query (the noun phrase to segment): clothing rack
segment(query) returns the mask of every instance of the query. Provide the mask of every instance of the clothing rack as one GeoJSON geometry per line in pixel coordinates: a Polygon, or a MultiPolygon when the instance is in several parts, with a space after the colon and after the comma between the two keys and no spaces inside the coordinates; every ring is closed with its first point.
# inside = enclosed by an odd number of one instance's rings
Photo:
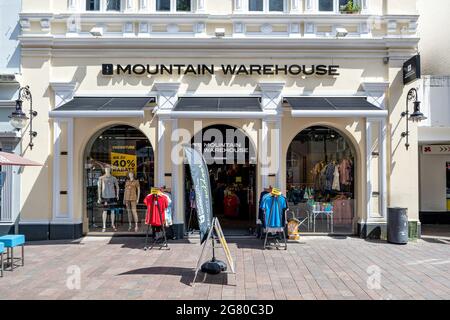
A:
{"type": "MultiPolygon", "coordinates": [[[[284,250],[287,250],[287,240],[286,236],[285,229],[284,227],[275,228],[271,228],[267,226],[267,223],[265,223],[265,231],[264,250],[270,247],[274,247],[278,249],[280,248],[284,248],[284,250]],[[276,241],[275,242],[274,244],[268,244],[269,234],[273,234],[273,233],[277,234],[272,238],[276,241]],[[282,234],[284,242],[283,246],[279,241],[277,235],[278,237],[281,233],[282,234]]],[[[270,207],[269,217],[268,221],[270,222],[273,216],[274,212],[273,207],[274,209],[275,202],[278,206],[278,195],[270,195],[275,198],[272,202],[271,209],[270,207]]],[[[279,214],[283,214],[285,215],[288,209],[286,209],[286,212],[279,214]]],[[[265,218],[264,216],[265,222],[267,222],[266,216],[265,218]]],[[[284,224],[286,224],[286,219],[284,219],[284,224]]],[[[282,220],[281,218],[280,216],[280,220],[282,220]]],[[[265,214],[267,214],[266,211],[265,214]]]]}
{"type": "MultiPolygon", "coordinates": [[[[168,248],[168,243],[166,235],[165,226],[165,224],[162,218],[162,213],[158,202],[159,196],[158,194],[154,194],[155,198],[153,201],[156,201],[157,209],[158,213],[160,217],[161,225],[160,227],[162,231],[163,235],[163,240],[160,244],[159,249],[168,248]]],[[[148,225],[146,233],[146,236],[144,250],[150,250],[154,248],[154,246],[161,240],[158,238],[156,238],[156,229],[153,225],[152,227],[152,232],[153,240],[150,245],[150,247],[148,246],[148,242],[150,227],[150,225],[148,225]]]]}

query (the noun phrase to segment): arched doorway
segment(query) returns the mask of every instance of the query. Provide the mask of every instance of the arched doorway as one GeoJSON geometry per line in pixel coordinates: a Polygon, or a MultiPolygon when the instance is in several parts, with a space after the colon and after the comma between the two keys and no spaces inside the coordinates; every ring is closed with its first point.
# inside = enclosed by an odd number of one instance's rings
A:
{"type": "MultiPolygon", "coordinates": [[[[138,231],[142,232],[144,227],[140,223],[145,218],[145,207],[143,204],[143,199],[154,184],[154,152],[150,142],[144,134],[139,130],[133,127],[126,125],[116,125],[103,130],[95,135],[88,144],[85,151],[85,171],[86,205],[89,224],[89,232],[101,232],[103,228],[103,215],[104,207],[98,204],[98,179],[105,174],[105,168],[111,168],[111,175],[116,178],[119,186],[119,200],[107,211],[106,226],[106,232],[114,231],[111,224],[111,215],[114,214],[115,225],[118,232],[125,232],[129,231],[129,224],[130,220],[134,220],[134,216],[129,217],[123,201],[125,184],[127,178],[128,172],[133,172],[137,181],[139,181],[140,191],[140,198],[137,202],[137,209],[139,225],[140,227],[138,231]]],[[[134,228],[130,229],[134,232],[134,228]]]]}
{"type": "MultiPolygon", "coordinates": [[[[256,149],[243,130],[227,125],[214,125],[205,128],[194,136],[192,140],[193,147],[202,151],[208,167],[212,192],[213,204],[213,215],[219,218],[225,233],[229,235],[247,235],[253,233],[256,222],[256,202],[257,174],[256,149]]],[[[186,214],[186,227],[188,231],[196,226],[191,221],[196,221],[194,196],[189,170],[186,166],[185,170],[186,214]]]]}
{"type": "Polygon", "coordinates": [[[301,131],[292,141],[287,152],[286,169],[286,175],[287,197],[291,214],[301,221],[300,231],[307,232],[344,234],[354,234],[355,202],[355,175],[356,153],[350,141],[343,135],[335,129],[323,126],[314,126],[301,131]]]}

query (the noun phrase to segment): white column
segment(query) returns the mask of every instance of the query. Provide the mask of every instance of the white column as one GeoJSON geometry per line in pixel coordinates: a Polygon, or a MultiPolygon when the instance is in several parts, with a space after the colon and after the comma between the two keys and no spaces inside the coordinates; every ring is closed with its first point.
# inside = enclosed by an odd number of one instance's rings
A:
{"type": "Polygon", "coordinates": [[[234,12],[235,12],[239,13],[248,11],[248,0],[234,0],[234,12]],[[245,6],[247,3],[247,7],[245,6]]]}
{"type": "Polygon", "coordinates": [[[158,120],[158,139],[157,156],[158,162],[157,166],[158,170],[157,179],[157,185],[161,188],[164,184],[165,176],[166,160],[165,153],[166,123],[166,119],[160,118],[158,120]]]}
{"type": "Polygon", "coordinates": [[[281,170],[282,166],[283,157],[282,152],[282,118],[278,117],[276,121],[275,128],[276,132],[275,132],[276,154],[271,158],[275,160],[276,169],[276,179],[278,188],[284,189],[284,186],[282,184],[283,179],[282,178],[283,171],[281,170]]]}
{"type": "MultiPolygon", "coordinates": [[[[184,213],[183,200],[184,198],[182,189],[183,181],[180,181],[181,176],[180,171],[182,164],[177,163],[178,159],[171,159],[172,167],[172,208],[174,224],[184,224],[184,213]]],[[[178,119],[171,119],[171,129],[172,133],[178,131],[178,119]]],[[[172,146],[173,151],[178,142],[178,139],[173,139],[171,144],[172,146]]]]}
{"type": "Polygon", "coordinates": [[[379,179],[380,199],[379,197],[380,205],[379,203],[380,211],[380,215],[383,219],[387,219],[387,132],[386,119],[381,119],[379,126],[379,164],[378,162],[379,168],[379,179]]]}
{"type": "MultiPolygon", "coordinates": [[[[379,147],[378,170],[379,206],[379,215],[376,217],[377,221],[385,222],[387,215],[387,134],[386,119],[374,120],[379,124],[378,137],[379,147]]],[[[389,87],[389,82],[377,82],[369,81],[361,83],[367,95],[367,101],[382,109],[386,109],[386,103],[387,91],[389,87]]],[[[367,219],[371,219],[370,212],[369,210],[367,219]]]]}
{"type": "Polygon", "coordinates": [[[77,0],[69,0],[68,3],[68,9],[71,11],[78,11],[77,8],[78,10],[77,5],[77,0]]]}
{"type": "Polygon", "coordinates": [[[371,180],[372,154],[372,123],[370,119],[366,119],[366,182],[367,180],[366,189],[366,221],[372,217],[372,206],[371,204],[373,192],[373,185],[371,180]]]}
{"type": "Polygon", "coordinates": [[[133,2],[135,1],[131,0],[125,0],[125,9],[124,11],[130,12],[128,11],[133,11],[133,2]]]}
{"type": "Polygon", "coordinates": [[[314,1],[316,0],[304,0],[305,2],[305,10],[306,12],[310,12],[314,11],[314,1]]]}
{"type": "Polygon", "coordinates": [[[73,194],[74,190],[73,179],[74,172],[73,167],[74,162],[73,145],[74,136],[73,123],[73,119],[59,119],[54,121],[53,126],[53,198],[52,223],[61,224],[70,224],[74,223],[73,204],[73,194]],[[62,152],[67,152],[66,156],[67,158],[67,165],[65,174],[67,183],[67,188],[66,190],[62,190],[60,181],[62,172],[61,171],[61,162],[62,152]],[[61,150],[61,127],[62,123],[66,123],[67,150],[61,150]],[[62,211],[60,202],[63,191],[66,193],[64,195],[67,199],[67,211],[62,211]]]}
{"type": "Polygon", "coordinates": [[[260,167],[262,188],[267,188],[268,186],[268,175],[269,169],[268,167],[269,163],[267,162],[268,158],[268,124],[266,120],[267,119],[263,119],[261,125],[261,131],[260,146],[259,151],[260,149],[259,158],[258,156],[259,162],[258,160],[260,167]]]}
{"type": "Polygon", "coordinates": [[[139,10],[142,11],[148,11],[148,0],[139,0],[139,10]]]}
{"type": "Polygon", "coordinates": [[[282,105],[282,92],[286,82],[261,82],[258,84],[262,93],[261,102],[261,106],[264,112],[272,114],[271,115],[262,120],[261,142],[259,160],[261,168],[262,180],[263,188],[268,186],[268,175],[272,174],[276,174],[277,187],[281,187],[281,166],[280,159],[282,155],[281,152],[281,127],[282,105]],[[268,147],[269,145],[269,133],[271,137],[270,142],[271,149],[270,152],[270,158],[268,157],[269,153],[268,147]],[[270,123],[274,124],[271,126],[268,124],[270,123]],[[275,129],[275,133],[271,131],[275,129]]]}
{"type": "MultiPolygon", "coordinates": [[[[64,224],[66,223],[71,224],[75,223],[74,218],[73,204],[74,190],[74,184],[73,180],[74,172],[74,126],[73,119],[58,119],[53,121],[53,186],[52,190],[53,202],[52,223],[64,224]],[[60,181],[61,177],[61,152],[68,152],[63,156],[67,157],[67,166],[66,170],[67,184],[67,190],[61,190],[61,185],[60,181]],[[61,150],[61,124],[66,124],[66,139],[67,150],[61,150]],[[61,191],[65,191],[67,199],[67,211],[63,212],[62,213],[60,203],[61,191]]],[[[58,82],[51,82],[50,86],[54,92],[55,108],[57,108],[73,99],[76,83],[58,82]]]]}
{"type": "Polygon", "coordinates": [[[156,112],[158,119],[158,139],[157,156],[158,162],[157,166],[158,170],[157,177],[157,183],[161,186],[164,184],[166,167],[165,146],[167,140],[166,123],[170,118],[170,115],[178,100],[178,90],[181,83],[169,82],[167,83],[156,83],[155,87],[158,92],[158,106],[156,112]]]}
{"type": "Polygon", "coordinates": [[[301,4],[300,0],[290,0],[290,13],[300,13],[301,11],[301,4]]]}
{"type": "Polygon", "coordinates": [[[205,0],[196,0],[196,12],[199,13],[204,13],[206,11],[205,4],[205,0]]]}

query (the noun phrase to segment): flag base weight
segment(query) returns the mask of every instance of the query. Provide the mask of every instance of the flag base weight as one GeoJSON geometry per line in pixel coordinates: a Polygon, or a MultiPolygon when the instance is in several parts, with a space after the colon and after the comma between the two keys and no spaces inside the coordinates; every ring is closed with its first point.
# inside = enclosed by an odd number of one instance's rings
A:
{"type": "Polygon", "coordinates": [[[216,260],[214,257],[213,259],[204,263],[201,267],[201,271],[204,273],[215,275],[226,271],[227,267],[226,263],[220,260],[216,260]]]}

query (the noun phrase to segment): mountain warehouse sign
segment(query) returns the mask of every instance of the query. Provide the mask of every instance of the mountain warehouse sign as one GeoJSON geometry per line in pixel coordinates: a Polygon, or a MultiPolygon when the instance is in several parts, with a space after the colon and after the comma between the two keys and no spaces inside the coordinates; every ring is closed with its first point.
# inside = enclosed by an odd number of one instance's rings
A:
{"type": "Polygon", "coordinates": [[[201,64],[196,65],[188,64],[155,64],[157,65],[130,64],[124,65],[102,64],[102,74],[107,76],[120,75],[195,75],[193,76],[214,75],[217,71],[229,76],[238,75],[275,75],[298,76],[339,76],[339,65],[301,65],[297,64],[287,65],[272,65],[268,64],[260,65],[253,64],[249,65],[226,65],[222,64],[221,66],[201,64]]]}

